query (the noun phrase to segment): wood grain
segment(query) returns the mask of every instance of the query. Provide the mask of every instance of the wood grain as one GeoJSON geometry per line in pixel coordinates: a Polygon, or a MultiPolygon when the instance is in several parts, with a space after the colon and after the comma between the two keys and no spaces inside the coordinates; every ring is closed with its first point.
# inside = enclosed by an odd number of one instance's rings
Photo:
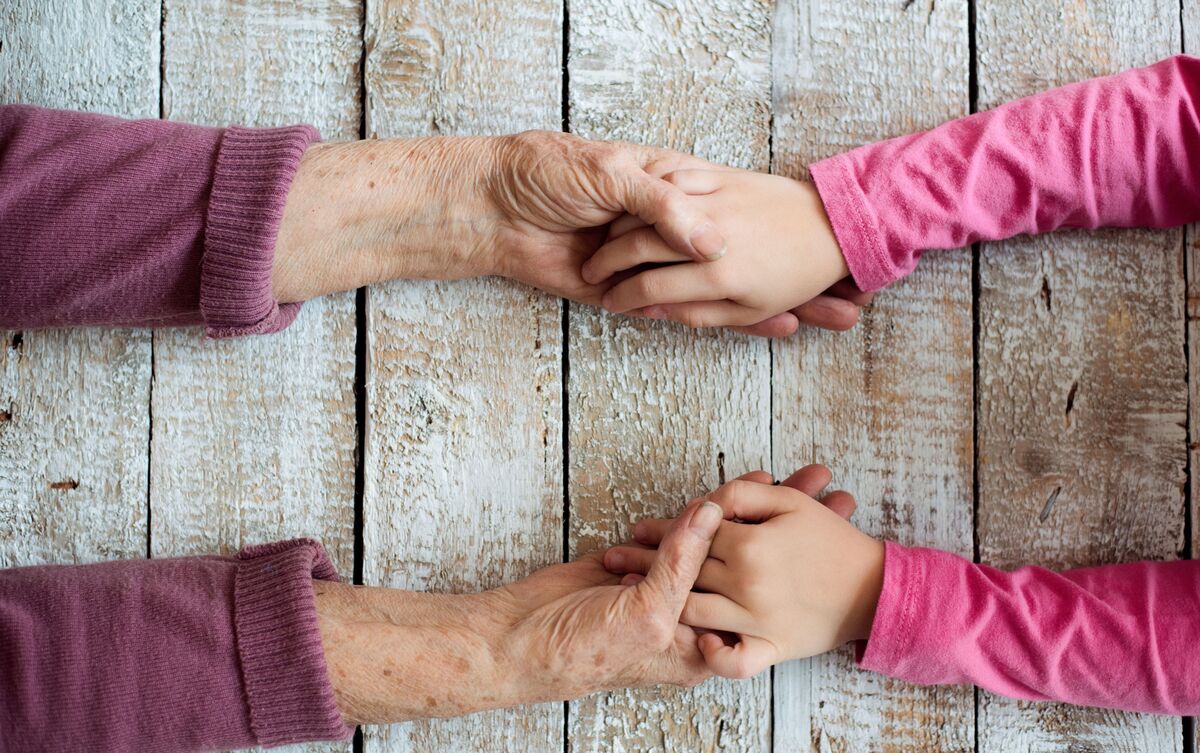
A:
{"type": "MultiPolygon", "coordinates": [[[[647,515],[674,515],[686,499],[718,486],[720,478],[767,466],[769,459],[770,356],[765,342],[721,333],[695,333],[673,325],[610,317],[592,308],[572,306],[570,313],[570,545],[572,557],[625,538],[632,522],[647,515]]],[[[768,162],[770,83],[770,3],[760,0],[702,0],[698,2],[622,2],[615,0],[572,0],[569,4],[570,129],[586,137],[625,139],[678,148],[725,164],[766,169],[768,162]]],[[[568,726],[570,751],[765,751],[770,744],[769,674],[744,683],[712,680],[690,691],[665,688],[598,694],[571,704],[568,726]]]]}
{"type": "MultiPolygon", "coordinates": [[[[151,338],[147,330],[64,330],[0,333],[0,566],[82,562],[145,556],[151,338]]],[[[0,103],[16,102],[101,112],[130,117],[158,116],[159,0],[81,0],[52,8],[39,0],[8,0],[0,10],[0,103]]]]}
{"type": "MultiPolygon", "coordinates": [[[[159,331],[155,335],[151,483],[153,556],[232,552],[247,544],[306,535],[322,540],[342,575],[353,573],[355,448],[355,294],[345,293],[307,303],[292,327],[277,335],[205,342],[197,329],[159,331]]],[[[326,138],[356,138],[360,119],[361,8],[348,0],[310,0],[297,9],[292,3],[234,4],[216,1],[168,0],[165,6],[164,116],[181,121],[262,126],[309,122],[319,127],[326,138]]],[[[350,743],[326,743],[298,747],[310,751],[349,751],[350,743]]]]}
{"type": "MultiPolygon", "coordinates": [[[[970,556],[972,551],[972,324],[970,251],[959,250],[926,255],[916,273],[880,294],[857,328],[847,333],[804,332],[774,345],[774,468],[782,476],[809,462],[824,462],[834,471],[834,485],[848,489],[859,499],[854,522],[870,533],[911,545],[932,546],[970,556]]],[[[810,162],[870,141],[915,131],[967,113],[969,107],[967,2],[829,4],[806,0],[786,0],[777,7],[774,35],[774,170],[802,179],[810,162]]],[[[775,675],[775,743],[777,751],[821,750],[974,751],[974,698],[970,688],[922,688],[856,669],[849,650],[777,667],[775,675]]]]}
{"type": "MultiPolygon", "coordinates": [[[[562,559],[562,436],[561,309],[558,300],[496,278],[455,282],[400,282],[369,290],[368,414],[364,514],[364,579],[369,584],[438,591],[471,591],[495,586],[562,559]]],[[[490,134],[559,126],[561,114],[562,5],[558,0],[384,0],[370,3],[367,24],[367,122],[370,137],[471,133],[490,134]]],[[[366,751],[519,751],[550,753],[562,750],[563,704],[548,704],[440,721],[425,721],[367,730],[366,751]]]]}
{"type": "MultiPolygon", "coordinates": [[[[1034,562],[1056,568],[1130,560],[1175,558],[1183,547],[1187,393],[1184,357],[1183,263],[1181,233],[1177,230],[1058,234],[985,245],[980,263],[979,442],[979,550],[983,561],[1005,567],[1034,562]]],[[[977,17],[980,107],[984,108],[1046,88],[1151,62],[1180,50],[1179,5],[1173,0],[1110,0],[1088,3],[1031,1],[980,5],[977,17]]],[[[1179,719],[1010,701],[981,692],[979,730],[981,751],[1100,749],[1114,751],[1177,751],[1183,745],[1179,719]]]]}

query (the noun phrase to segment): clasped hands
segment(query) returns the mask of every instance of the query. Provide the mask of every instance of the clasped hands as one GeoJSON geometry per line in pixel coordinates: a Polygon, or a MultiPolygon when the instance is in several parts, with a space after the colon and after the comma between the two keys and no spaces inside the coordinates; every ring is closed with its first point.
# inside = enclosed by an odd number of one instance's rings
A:
{"type": "MultiPolygon", "coordinates": [[[[457,279],[485,275],[508,277],[612,312],[675,320],[693,327],[726,327],[754,335],[786,336],[803,324],[830,329],[849,329],[870,297],[854,288],[816,190],[808,183],[714,165],[669,150],[537,132],[501,137],[377,140],[316,145],[308,150],[291,187],[279,232],[272,277],[276,298],[289,302],[396,278],[457,279]]],[[[762,471],[746,475],[689,504],[677,519],[640,521],[633,542],[539,570],[523,580],[478,594],[444,595],[316,583],[314,589],[326,658],[337,701],[348,721],[373,723],[469,713],[483,709],[570,698],[604,689],[660,684],[692,685],[713,674],[746,678],[786,658],[812,655],[868,634],[881,587],[883,546],[846,521],[855,503],[844,491],[815,500],[831,476],[823,466],[807,466],[776,487],[762,471]]]]}

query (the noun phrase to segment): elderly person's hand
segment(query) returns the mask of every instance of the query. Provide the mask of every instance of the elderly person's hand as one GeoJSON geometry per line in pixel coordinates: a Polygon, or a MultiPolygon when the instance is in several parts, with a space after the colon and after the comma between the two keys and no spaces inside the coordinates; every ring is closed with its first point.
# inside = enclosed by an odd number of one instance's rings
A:
{"type": "Polygon", "coordinates": [[[693,629],[679,624],[679,617],[722,516],[720,508],[700,500],[688,507],[661,539],[654,564],[636,585],[620,585],[618,577],[606,572],[597,554],[539,570],[524,580],[487,592],[468,595],[438,595],[316,582],[318,614],[329,673],[341,711],[350,723],[383,723],[417,718],[455,716],[485,709],[529,703],[566,700],[606,689],[661,684],[692,685],[708,677],[693,629]]]}
{"type": "MultiPolygon", "coordinates": [[[[700,202],[661,177],[681,169],[712,168],[707,162],[669,150],[617,142],[591,141],[560,132],[528,132],[511,136],[380,140],[315,145],[307,151],[289,194],[277,245],[273,280],[276,297],[285,302],[396,278],[457,279],[485,275],[503,275],[570,299],[596,305],[618,277],[593,285],[585,281],[580,271],[585,261],[601,246],[610,222],[625,215],[652,227],[675,253],[701,262],[720,258],[726,246],[721,230],[697,208],[700,202]]],[[[859,301],[834,295],[742,330],[763,335],[787,334],[800,322],[841,330],[857,320],[859,301]]]]}

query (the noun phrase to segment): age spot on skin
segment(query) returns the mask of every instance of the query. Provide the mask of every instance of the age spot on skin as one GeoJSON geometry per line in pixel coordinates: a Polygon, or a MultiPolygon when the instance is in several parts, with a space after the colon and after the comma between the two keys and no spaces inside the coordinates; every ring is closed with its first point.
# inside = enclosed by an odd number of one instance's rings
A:
{"type": "Polygon", "coordinates": [[[598,652],[593,656],[594,665],[598,667],[602,665],[606,657],[603,652],[598,652]]]}

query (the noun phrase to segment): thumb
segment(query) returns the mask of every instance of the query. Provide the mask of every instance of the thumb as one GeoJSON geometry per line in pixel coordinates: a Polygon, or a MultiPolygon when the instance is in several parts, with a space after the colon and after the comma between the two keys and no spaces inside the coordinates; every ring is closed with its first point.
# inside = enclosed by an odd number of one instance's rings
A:
{"type": "Polygon", "coordinates": [[[634,586],[646,603],[665,609],[677,620],[707,556],[711,542],[723,517],[722,508],[708,500],[704,500],[693,506],[677,519],[659,545],[657,554],[645,578],[634,586]]]}
{"type": "Polygon", "coordinates": [[[711,220],[695,207],[692,199],[671,183],[638,170],[636,174],[624,183],[619,201],[626,212],[653,226],[668,246],[680,253],[699,261],[712,261],[722,257],[726,250],[726,240],[711,220]]]}

